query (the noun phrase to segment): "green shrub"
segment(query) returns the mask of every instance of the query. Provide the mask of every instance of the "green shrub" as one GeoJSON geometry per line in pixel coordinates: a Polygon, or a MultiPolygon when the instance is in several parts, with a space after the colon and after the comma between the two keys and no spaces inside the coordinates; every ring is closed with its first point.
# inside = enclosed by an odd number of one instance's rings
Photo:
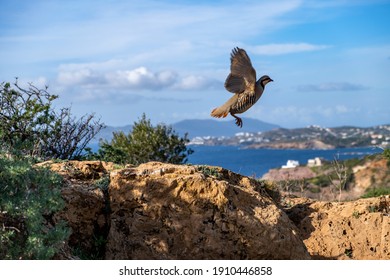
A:
{"type": "Polygon", "coordinates": [[[360,215],[359,211],[354,211],[352,215],[352,217],[356,218],[357,220],[360,216],[360,215]]]}
{"type": "Polygon", "coordinates": [[[309,182],[317,186],[322,187],[326,187],[330,185],[329,177],[326,175],[319,175],[319,176],[312,178],[308,179],[308,183],[309,182]]]}
{"type": "Polygon", "coordinates": [[[201,172],[206,176],[210,176],[214,177],[218,179],[221,179],[222,177],[222,175],[217,168],[205,165],[199,165],[198,167],[197,165],[197,170],[201,172]]]}
{"type": "Polygon", "coordinates": [[[113,138],[111,142],[103,141],[100,144],[100,148],[98,152],[97,158],[107,161],[111,161],[120,164],[132,164],[137,165],[151,161],[157,161],[177,164],[186,162],[187,156],[193,152],[192,150],[187,148],[186,145],[189,141],[186,134],[183,138],[178,136],[172,128],[164,124],[152,125],[150,120],[143,114],[142,118],[137,122],[134,123],[132,132],[126,134],[122,132],[113,132],[113,138]]]}
{"type": "Polygon", "coordinates": [[[370,188],[366,190],[365,194],[360,197],[364,198],[377,197],[382,195],[386,195],[390,194],[390,188],[386,187],[382,187],[378,188],[370,188]]]}
{"type": "Polygon", "coordinates": [[[62,178],[49,170],[41,168],[37,169],[33,168],[27,161],[11,160],[0,157],[0,259],[49,259],[53,257],[69,236],[69,231],[64,222],[54,222],[53,215],[58,211],[62,209],[64,205],[60,192],[62,184],[62,178]]]}

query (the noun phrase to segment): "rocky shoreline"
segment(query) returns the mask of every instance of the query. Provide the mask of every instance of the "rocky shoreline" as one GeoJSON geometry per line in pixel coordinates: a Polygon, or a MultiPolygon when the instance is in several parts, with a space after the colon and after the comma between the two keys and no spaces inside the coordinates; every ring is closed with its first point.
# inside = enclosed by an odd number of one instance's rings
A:
{"type": "Polygon", "coordinates": [[[247,149],[261,149],[265,148],[274,149],[305,149],[322,150],[333,149],[337,148],[333,145],[325,144],[324,142],[317,140],[310,140],[312,141],[296,142],[287,142],[265,143],[257,143],[246,145],[242,148],[247,149]]]}

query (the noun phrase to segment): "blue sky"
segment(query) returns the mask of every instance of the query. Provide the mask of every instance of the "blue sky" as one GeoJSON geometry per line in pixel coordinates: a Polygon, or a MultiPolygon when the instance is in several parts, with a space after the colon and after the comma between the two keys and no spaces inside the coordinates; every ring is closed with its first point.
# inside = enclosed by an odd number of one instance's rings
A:
{"type": "Polygon", "coordinates": [[[73,113],[77,115],[94,112],[108,125],[120,126],[133,123],[145,112],[153,123],[162,122],[170,124],[185,119],[208,119],[213,108],[222,104],[232,95],[223,88],[224,81],[229,72],[231,48],[239,46],[248,52],[258,76],[267,74],[276,81],[267,85],[266,91],[258,103],[241,116],[254,118],[291,128],[315,124],[329,127],[344,125],[367,126],[390,123],[390,1],[370,0],[348,0],[212,1],[145,0],[135,1],[74,1],[38,0],[34,1],[2,0],[0,4],[0,81],[12,81],[18,76],[21,84],[31,82],[38,86],[48,85],[50,92],[60,96],[56,103],[57,108],[72,106],[73,113]]]}

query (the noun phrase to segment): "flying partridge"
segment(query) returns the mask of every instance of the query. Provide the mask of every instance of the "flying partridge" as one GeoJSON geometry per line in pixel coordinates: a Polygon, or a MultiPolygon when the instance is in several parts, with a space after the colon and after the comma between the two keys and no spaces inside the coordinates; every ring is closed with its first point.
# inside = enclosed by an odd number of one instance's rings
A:
{"type": "Polygon", "coordinates": [[[237,120],[235,122],[237,126],[242,127],[243,122],[241,118],[238,117],[234,114],[239,114],[245,112],[257,102],[263,93],[266,84],[273,81],[269,76],[265,75],[256,81],[256,72],[251,63],[250,59],[245,50],[237,47],[232,50],[231,57],[231,72],[226,79],[224,86],[230,92],[234,94],[228,101],[221,106],[212,110],[211,115],[212,117],[223,118],[229,114],[237,120]]]}

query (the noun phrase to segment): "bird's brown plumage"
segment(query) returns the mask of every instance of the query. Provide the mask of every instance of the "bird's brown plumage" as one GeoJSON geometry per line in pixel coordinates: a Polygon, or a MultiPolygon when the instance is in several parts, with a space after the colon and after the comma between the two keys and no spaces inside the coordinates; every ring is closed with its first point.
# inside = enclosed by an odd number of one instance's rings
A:
{"type": "Polygon", "coordinates": [[[256,83],[256,72],[252,65],[251,61],[245,50],[244,50],[237,47],[232,50],[231,57],[231,62],[230,73],[226,79],[225,84],[225,88],[230,92],[235,93],[226,103],[219,107],[211,111],[211,116],[218,118],[224,118],[230,113],[236,120],[236,124],[242,128],[242,119],[234,115],[237,114],[242,113],[249,109],[252,105],[256,103],[263,93],[265,84],[273,80],[267,76],[262,76],[256,83]]]}
{"type": "Polygon", "coordinates": [[[229,91],[236,94],[240,94],[246,92],[253,92],[255,88],[256,78],[256,72],[252,65],[251,61],[245,50],[236,47],[231,54],[231,72],[228,76],[225,82],[225,88],[229,91]]]}

